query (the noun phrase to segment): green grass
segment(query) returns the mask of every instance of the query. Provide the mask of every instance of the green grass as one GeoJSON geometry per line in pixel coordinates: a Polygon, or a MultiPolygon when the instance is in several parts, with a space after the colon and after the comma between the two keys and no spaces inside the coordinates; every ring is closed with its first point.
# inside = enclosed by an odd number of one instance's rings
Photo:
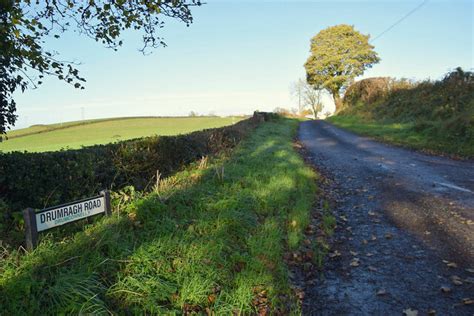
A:
{"type": "Polygon", "coordinates": [[[29,254],[14,250],[4,255],[0,262],[0,305],[4,314],[46,314],[111,313],[143,315],[181,314],[185,312],[212,313],[220,315],[257,313],[255,298],[266,301],[272,310],[288,314],[299,310],[289,286],[288,271],[283,259],[285,251],[298,248],[309,220],[316,189],[316,176],[293,149],[292,143],[298,124],[296,120],[280,119],[262,125],[229,156],[215,157],[198,163],[179,173],[158,183],[152,193],[144,195],[129,189],[113,194],[114,211],[111,217],[100,218],[80,232],[58,242],[54,232],[44,235],[38,248],[29,254]]]}
{"type": "Polygon", "coordinates": [[[82,121],[48,125],[38,125],[25,129],[18,130],[8,133],[9,139],[0,143],[0,151],[6,152],[15,151],[24,151],[35,152],[54,151],[62,149],[74,149],[99,144],[104,144],[122,140],[137,138],[154,135],[174,135],[188,133],[193,131],[230,125],[242,119],[242,117],[203,117],[159,118],[149,117],[147,118],[123,118],[82,121]]]}
{"type": "Polygon", "coordinates": [[[417,131],[413,123],[400,123],[380,122],[364,118],[359,115],[338,115],[330,117],[327,120],[335,125],[349,130],[359,134],[369,136],[381,141],[414,149],[432,153],[445,154],[458,157],[474,157],[474,140],[468,141],[464,141],[460,139],[447,138],[432,134],[429,130],[417,131]]]}

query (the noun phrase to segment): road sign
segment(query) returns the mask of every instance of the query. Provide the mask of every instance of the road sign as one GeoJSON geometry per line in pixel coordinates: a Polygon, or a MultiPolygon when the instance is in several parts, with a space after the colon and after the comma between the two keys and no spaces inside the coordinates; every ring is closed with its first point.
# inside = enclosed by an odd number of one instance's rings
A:
{"type": "Polygon", "coordinates": [[[44,231],[55,227],[60,226],[103,213],[109,215],[111,210],[110,203],[110,193],[107,191],[102,191],[100,195],[93,197],[65,204],[48,208],[37,212],[30,208],[23,211],[26,227],[26,243],[28,249],[33,249],[36,247],[38,239],[38,232],[44,231]]]}

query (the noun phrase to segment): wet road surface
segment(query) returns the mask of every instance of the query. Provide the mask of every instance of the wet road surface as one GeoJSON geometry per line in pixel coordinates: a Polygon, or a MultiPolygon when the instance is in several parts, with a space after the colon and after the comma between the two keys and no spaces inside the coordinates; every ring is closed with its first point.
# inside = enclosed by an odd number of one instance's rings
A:
{"type": "Polygon", "coordinates": [[[426,155],[408,150],[379,143],[343,130],[323,121],[307,121],[300,124],[299,140],[305,148],[311,161],[320,172],[329,179],[330,185],[325,189],[335,202],[333,212],[337,220],[337,227],[331,239],[331,249],[320,275],[306,287],[303,305],[303,315],[401,315],[415,310],[420,315],[474,315],[474,163],[426,155]]]}

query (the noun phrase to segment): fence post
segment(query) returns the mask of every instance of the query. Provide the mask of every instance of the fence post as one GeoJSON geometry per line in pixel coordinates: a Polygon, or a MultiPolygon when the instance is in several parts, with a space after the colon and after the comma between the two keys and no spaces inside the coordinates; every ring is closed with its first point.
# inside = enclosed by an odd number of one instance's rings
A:
{"type": "Polygon", "coordinates": [[[111,206],[110,191],[108,190],[102,190],[100,193],[101,195],[105,197],[105,214],[106,216],[110,216],[112,212],[111,206]]]}
{"type": "Polygon", "coordinates": [[[23,215],[25,224],[25,228],[26,246],[28,251],[31,251],[36,248],[36,247],[38,243],[38,235],[36,219],[36,215],[34,209],[30,208],[26,208],[28,209],[23,210],[23,215]]]}

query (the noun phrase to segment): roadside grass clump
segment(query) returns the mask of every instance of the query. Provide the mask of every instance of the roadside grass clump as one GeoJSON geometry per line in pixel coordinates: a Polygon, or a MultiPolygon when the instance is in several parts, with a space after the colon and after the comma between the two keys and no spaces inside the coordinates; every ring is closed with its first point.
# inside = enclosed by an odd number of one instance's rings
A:
{"type": "Polygon", "coordinates": [[[474,157],[474,73],[458,68],[445,76],[442,80],[434,81],[412,82],[405,80],[397,80],[390,78],[369,78],[357,82],[348,88],[344,97],[344,109],[335,116],[329,118],[330,122],[358,133],[374,137],[380,140],[423,150],[463,157],[474,157]]]}
{"type": "Polygon", "coordinates": [[[289,286],[288,271],[283,257],[288,248],[296,249],[304,237],[304,229],[308,225],[316,189],[316,175],[304,162],[291,145],[299,121],[281,118],[263,124],[231,154],[205,158],[171,177],[158,181],[153,191],[145,195],[128,188],[114,194],[112,216],[99,218],[79,232],[55,244],[51,235],[43,235],[39,247],[32,252],[12,251],[0,261],[0,305],[4,314],[76,314],[80,313],[142,315],[204,313],[220,315],[237,314],[247,315],[261,312],[282,313],[288,314],[299,309],[289,286]]]}
{"type": "Polygon", "coordinates": [[[332,236],[337,225],[337,221],[330,208],[329,201],[321,199],[320,202],[320,219],[318,225],[319,230],[322,234],[321,238],[317,238],[317,242],[311,244],[311,246],[313,255],[311,260],[317,269],[323,269],[324,263],[326,256],[329,252],[331,247],[328,241],[328,237],[332,236]]]}
{"type": "Polygon", "coordinates": [[[322,228],[323,230],[326,235],[331,236],[333,233],[336,226],[336,219],[333,215],[329,213],[325,213],[322,217],[322,224],[321,222],[322,228]]]}

